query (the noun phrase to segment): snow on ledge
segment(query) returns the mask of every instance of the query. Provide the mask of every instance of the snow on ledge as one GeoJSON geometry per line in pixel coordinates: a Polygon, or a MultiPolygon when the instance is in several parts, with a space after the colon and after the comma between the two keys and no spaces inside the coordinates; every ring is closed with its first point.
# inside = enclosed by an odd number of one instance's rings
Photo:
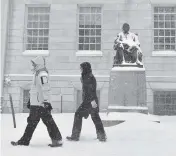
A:
{"type": "Polygon", "coordinates": [[[77,57],[83,57],[88,56],[92,57],[93,56],[98,57],[102,57],[103,55],[102,51],[92,51],[86,50],[84,51],[77,51],[76,54],[77,57]]]}
{"type": "Polygon", "coordinates": [[[148,108],[147,107],[133,106],[108,106],[108,109],[128,109],[141,110],[148,110],[148,108]]]}
{"type": "Polygon", "coordinates": [[[133,67],[113,67],[111,71],[145,71],[145,68],[133,67]]]}
{"type": "Polygon", "coordinates": [[[25,56],[49,56],[49,51],[47,50],[27,50],[22,53],[24,57],[25,56]]]}
{"type": "MultiPolygon", "coordinates": [[[[70,73],[70,75],[64,74],[60,74],[54,75],[50,74],[50,77],[78,77],[82,76],[79,74],[75,75],[71,75],[70,73]]],[[[3,76],[9,76],[13,77],[18,76],[16,77],[21,76],[27,77],[32,76],[33,76],[33,74],[6,74],[3,76]]],[[[109,75],[93,75],[96,77],[103,78],[106,77],[104,78],[109,78],[109,75]]]]}
{"type": "Polygon", "coordinates": [[[169,57],[176,56],[176,51],[153,51],[152,54],[152,56],[160,56],[169,57]]]}

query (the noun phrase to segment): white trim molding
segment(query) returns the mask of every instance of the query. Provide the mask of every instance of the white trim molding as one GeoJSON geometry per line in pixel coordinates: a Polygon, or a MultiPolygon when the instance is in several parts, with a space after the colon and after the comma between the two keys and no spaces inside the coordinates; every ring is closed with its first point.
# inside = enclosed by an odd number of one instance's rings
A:
{"type": "Polygon", "coordinates": [[[49,50],[27,50],[22,53],[24,57],[25,56],[49,56],[49,50]]]}
{"type": "Polygon", "coordinates": [[[176,56],[176,51],[153,51],[152,54],[152,56],[160,56],[169,57],[176,56]]]}
{"type": "Polygon", "coordinates": [[[93,56],[98,57],[102,57],[103,55],[102,51],[94,51],[88,50],[84,50],[82,51],[78,51],[76,52],[76,56],[79,57],[84,56],[82,57],[88,56],[92,57],[93,56]]]}

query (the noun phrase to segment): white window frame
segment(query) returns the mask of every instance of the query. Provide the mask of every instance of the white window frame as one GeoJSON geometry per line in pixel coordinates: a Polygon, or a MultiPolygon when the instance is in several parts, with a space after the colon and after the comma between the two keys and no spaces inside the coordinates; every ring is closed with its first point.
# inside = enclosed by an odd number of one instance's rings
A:
{"type": "MultiPolygon", "coordinates": [[[[48,4],[27,4],[25,7],[25,21],[24,36],[24,50],[22,54],[25,56],[41,56],[39,55],[44,56],[49,56],[49,33],[48,36],[48,50],[26,50],[27,31],[28,17],[28,7],[49,7],[51,12],[51,6],[48,4]]],[[[50,15],[49,16],[49,28],[48,28],[50,31],[50,15]]],[[[50,11],[49,13],[50,14],[50,11]]]]}
{"type": "Polygon", "coordinates": [[[82,57],[86,56],[90,57],[94,56],[97,57],[101,57],[103,56],[102,49],[103,49],[102,46],[103,48],[102,39],[102,33],[103,27],[102,29],[103,23],[102,25],[103,21],[103,5],[99,4],[78,4],[77,7],[77,25],[76,29],[77,31],[76,42],[77,40],[76,45],[76,50],[77,48],[76,56],[80,56],[78,57],[84,56],[82,57]],[[100,7],[101,9],[101,44],[100,42],[101,46],[101,50],[79,50],[79,46],[78,48],[79,44],[79,8],[81,7],[100,7]]]}
{"type": "MultiPolygon", "coordinates": [[[[164,56],[165,57],[176,56],[176,49],[174,50],[155,50],[154,47],[154,28],[155,30],[154,25],[154,8],[157,7],[176,7],[176,5],[174,5],[168,4],[170,5],[166,4],[162,5],[156,4],[154,4],[152,8],[152,23],[153,27],[152,36],[152,44],[153,42],[152,46],[153,50],[152,52],[152,56],[164,56]]],[[[176,34],[175,37],[176,39],[176,34]]]]}

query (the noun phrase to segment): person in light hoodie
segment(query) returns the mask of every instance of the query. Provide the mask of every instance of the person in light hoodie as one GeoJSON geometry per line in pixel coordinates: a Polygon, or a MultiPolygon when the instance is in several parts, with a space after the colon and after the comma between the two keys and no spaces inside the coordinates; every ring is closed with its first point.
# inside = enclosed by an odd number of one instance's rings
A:
{"type": "Polygon", "coordinates": [[[34,73],[33,80],[30,92],[30,99],[28,103],[28,106],[30,110],[29,116],[27,119],[27,126],[23,135],[17,142],[13,141],[10,143],[15,146],[21,145],[28,146],[32,137],[33,134],[41,118],[47,129],[47,130],[51,139],[52,143],[48,145],[51,147],[58,147],[62,146],[62,137],[60,132],[51,114],[52,107],[51,104],[50,95],[50,91],[49,74],[47,69],[45,66],[45,59],[41,56],[37,56],[37,57],[31,60],[32,65],[34,69],[32,69],[34,73]]]}

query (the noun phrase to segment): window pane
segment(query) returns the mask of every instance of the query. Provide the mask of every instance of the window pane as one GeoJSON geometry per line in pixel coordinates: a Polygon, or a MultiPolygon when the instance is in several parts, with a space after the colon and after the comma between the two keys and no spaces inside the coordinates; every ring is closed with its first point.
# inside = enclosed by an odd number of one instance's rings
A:
{"type": "Polygon", "coordinates": [[[171,39],[170,41],[170,37],[166,37],[165,39],[165,43],[170,43],[171,39]]]}
{"type": "Polygon", "coordinates": [[[159,32],[158,30],[154,30],[154,36],[158,36],[159,32]]]}
{"type": "Polygon", "coordinates": [[[89,37],[85,37],[85,43],[89,43],[89,37]]]}
{"type": "Polygon", "coordinates": [[[96,35],[99,36],[101,35],[101,30],[100,29],[96,29],[96,35]]]}
{"type": "Polygon", "coordinates": [[[164,28],[164,22],[159,22],[159,28],[164,28]]]}
{"type": "Polygon", "coordinates": [[[164,36],[164,30],[159,30],[159,36],[164,36]]]}
{"type": "Polygon", "coordinates": [[[38,30],[35,30],[34,28],[33,32],[33,36],[38,36],[38,30]]]}
{"type": "Polygon", "coordinates": [[[164,43],[164,37],[159,37],[159,43],[164,43]]]}
{"type": "Polygon", "coordinates": [[[162,50],[164,50],[164,45],[159,45],[159,49],[162,50]]]}
{"type": "Polygon", "coordinates": [[[171,20],[171,16],[172,15],[169,14],[165,15],[165,20],[171,20]]]}
{"type": "Polygon", "coordinates": [[[165,49],[168,50],[170,50],[170,45],[165,45],[165,49]]]}
{"type": "Polygon", "coordinates": [[[176,22],[171,22],[171,28],[176,28],[176,22]]]}
{"type": "Polygon", "coordinates": [[[80,7],[80,13],[91,13],[91,8],[89,7],[80,7]]]}
{"type": "Polygon", "coordinates": [[[96,29],[95,31],[95,29],[91,29],[91,36],[95,36],[96,29]]]}
{"type": "Polygon", "coordinates": [[[84,29],[79,29],[79,34],[80,36],[84,36],[84,29]]]}
{"type": "Polygon", "coordinates": [[[165,30],[165,36],[170,36],[171,34],[171,30],[165,30]]]}
{"type": "Polygon", "coordinates": [[[176,43],[176,41],[175,37],[171,37],[171,43],[176,43]]]}
{"type": "Polygon", "coordinates": [[[154,15],[154,20],[157,21],[158,21],[159,17],[158,15],[154,15]]]}
{"type": "Polygon", "coordinates": [[[176,34],[176,30],[171,30],[171,36],[175,36],[176,34]]]}
{"type": "Polygon", "coordinates": [[[171,50],[176,50],[176,46],[175,45],[171,45],[171,50]]]}
{"type": "Polygon", "coordinates": [[[84,49],[82,50],[89,50],[89,44],[84,44],[84,49]]]}
{"type": "Polygon", "coordinates": [[[154,45],[154,49],[157,50],[158,50],[158,45],[154,45]]]}
{"type": "Polygon", "coordinates": [[[174,11],[174,7],[166,7],[165,10],[166,13],[173,13],[174,11]]]}
{"type": "Polygon", "coordinates": [[[79,50],[83,50],[83,44],[79,44],[79,50]]]}
{"type": "Polygon", "coordinates": [[[158,25],[159,23],[158,22],[154,22],[154,28],[158,28],[159,26],[158,25]]]}
{"type": "Polygon", "coordinates": [[[91,37],[90,39],[90,43],[95,43],[95,37],[91,37]]]}
{"type": "Polygon", "coordinates": [[[27,39],[27,43],[32,43],[32,37],[28,37],[27,39]]]}
{"type": "Polygon", "coordinates": [[[79,37],[79,43],[84,43],[84,37],[79,37]]]}
{"type": "Polygon", "coordinates": [[[33,20],[33,16],[32,15],[28,15],[28,21],[32,21],[33,20]]]}
{"type": "MultiPolygon", "coordinates": [[[[39,23],[37,22],[33,22],[33,28],[39,28],[39,23]]],[[[40,26],[40,28],[41,28],[41,27],[40,26]]]]}
{"type": "Polygon", "coordinates": [[[101,38],[100,37],[96,37],[96,43],[101,43],[101,38]]]}
{"type": "Polygon", "coordinates": [[[162,15],[159,15],[159,20],[164,20],[164,15],[160,14],[162,15]]]}
{"type": "Polygon", "coordinates": [[[28,22],[27,27],[28,28],[33,28],[33,23],[32,22],[28,22]]]}
{"type": "Polygon", "coordinates": [[[162,13],[165,11],[164,8],[165,7],[159,7],[159,12],[162,13]]]}
{"type": "Polygon", "coordinates": [[[171,22],[165,22],[165,28],[171,28],[171,22]]]}
{"type": "Polygon", "coordinates": [[[159,42],[159,38],[158,37],[154,37],[154,43],[158,43],[159,42]]]}
{"type": "Polygon", "coordinates": [[[95,48],[95,44],[90,44],[90,50],[97,50],[95,48]]]}
{"type": "Polygon", "coordinates": [[[101,16],[102,15],[98,14],[96,16],[96,22],[95,20],[96,24],[97,25],[101,25],[101,16]]]}
{"type": "Polygon", "coordinates": [[[85,36],[89,36],[90,34],[90,29],[85,29],[85,36]]]}
{"type": "Polygon", "coordinates": [[[91,9],[91,13],[101,13],[101,8],[99,7],[92,7],[91,9]]]}
{"type": "Polygon", "coordinates": [[[101,44],[96,44],[96,50],[101,50],[101,44]]]}
{"type": "Polygon", "coordinates": [[[48,36],[49,35],[49,31],[50,30],[46,29],[44,31],[44,36],[48,36]]]}

